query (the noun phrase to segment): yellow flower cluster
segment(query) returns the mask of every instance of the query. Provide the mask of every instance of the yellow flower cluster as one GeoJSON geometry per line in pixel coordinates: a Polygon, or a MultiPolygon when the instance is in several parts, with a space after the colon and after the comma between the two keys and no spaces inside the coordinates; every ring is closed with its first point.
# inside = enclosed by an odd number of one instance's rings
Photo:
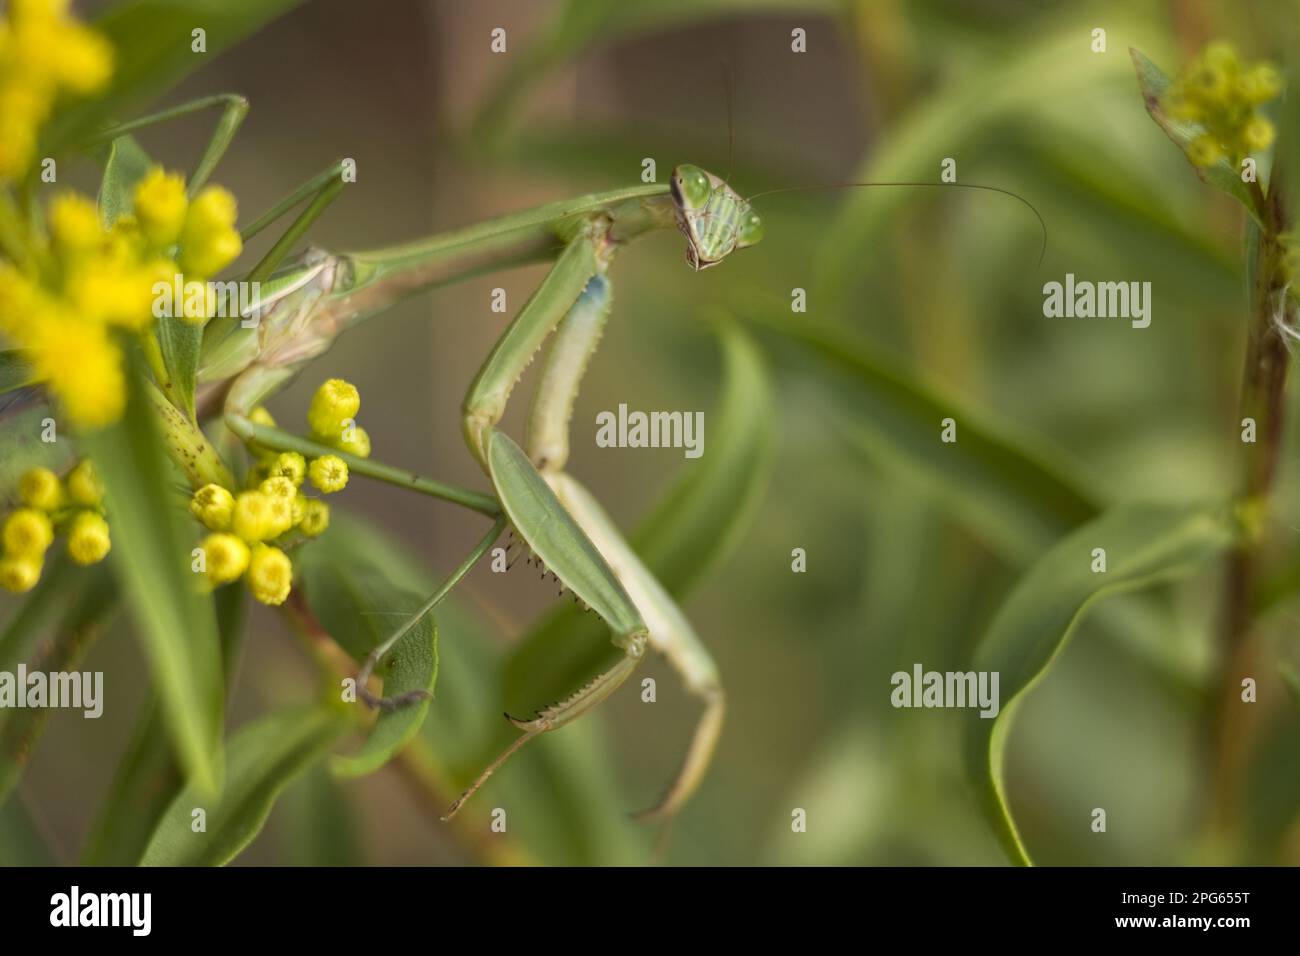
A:
{"type": "MultiPolygon", "coordinates": [[[[314,394],[308,413],[308,423],[314,440],[361,458],[368,458],[372,450],[369,434],[355,422],[360,408],[360,397],[357,388],[345,380],[336,378],[325,381],[314,394]]],[[[344,464],[344,478],[346,481],[346,468],[344,464]]]]}
{"type": "Polygon", "coordinates": [[[12,592],[27,592],[37,583],[42,572],[45,554],[53,542],[57,530],[67,531],[67,554],[78,564],[89,565],[103,560],[111,549],[109,527],[102,513],[103,488],[89,459],[77,463],[64,482],[48,468],[39,467],[22,474],[18,489],[22,506],[8,515],[3,524],[3,556],[0,560],[0,587],[12,592]]]}
{"type": "MultiPolygon", "coordinates": [[[[119,419],[126,401],[123,358],[116,332],[149,333],[154,322],[157,284],[171,290],[178,276],[190,283],[204,279],[228,265],[242,250],[234,223],[236,212],[233,196],[218,186],[207,186],[191,202],[186,198],[183,178],[155,167],[141,180],[134,193],[135,214],[121,217],[108,230],[102,228],[94,202],[70,191],[54,197],[47,212],[48,237],[31,229],[26,242],[34,253],[28,270],[0,260],[0,331],[26,354],[37,380],[46,384],[76,427],[94,429],[119,419]]],[[[193,321],[206,322],[207,313],[193,316],[193,321]]]]}
{"type": "Polygon", "coordinates": [[[1195,165],[1207,168],[1225,158],[1237,165],[1248,155],[1269,148],[1275,137],[1274,125],[1258,112],[1258,107],[1278,96],[1282,89],[1282,78],[1277,69],[1268,63],[1257,63],[1248,67],[1240,63],[1232,45],[1220,42],[1208,45],[1166,94],[1163,103],[1165,110],[1175,118],[1201,125],[1206,130],[1189,145],[1188,156],[1195,165]]]}
{"type": "Polygon", "coordinates": [[[7,19],[0,19],[0,182],[17,180],[28,170],[35,156],[39,131],[60,95],[88,96],[103,89],[111,75],[113,56],[111,47],[103,37],[67,15],[67,0],[9,0],[7,19]]]}

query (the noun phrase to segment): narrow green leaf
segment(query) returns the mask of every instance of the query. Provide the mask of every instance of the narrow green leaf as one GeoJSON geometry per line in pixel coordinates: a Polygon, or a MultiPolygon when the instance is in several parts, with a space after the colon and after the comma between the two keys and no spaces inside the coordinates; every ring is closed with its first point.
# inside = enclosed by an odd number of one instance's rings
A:
{"type": "Polygon", "coordinates": [[[207,799],[191,785],[175,797],[159,824],[140,862],[147,866],[222,866],[234,859],[260,833],[281,791],[314,762],[322,757],[352,725],[341,712],[316,706],[280,712],[256,720],[240,729],[229,741],[226,786],[218,800],[207,799]],[[193,810],[202,808],[206,814],[206,832],[193,832],[193,810]]]}
{"type": "MultiPolygon", "coordinates": [[[[1165,111],[1162,101],[1172,84],[1170,79],[1148,58],[1136,48],[1129,49],[1136,72],[1139,86],[1146,109],[1156,123],[1190,160],[1189,150],[1192,143],[1206,132],[1202,124],[1176,119],[1165,111]]],[[[1241,203],[1252,218],[1259,222],[1258,212],[1249,190],[1241,178],[1241,174],[1227,158],[1221,158],[1208,168],[1191,163],[1197,176],[1204,182],[1232,196],[1241,203]]]]}
{"type": "MultiPolygon", "coordinates": [[[[107,624],[118,605],[116,589],[110,573],[100,565],[89,569],[80,569],[82,579],[75,582],[75,590],[62,589],[61,596],[66,613],[49,641],[43,644],[38,655],[28,666],[28,671],[50,674],[77,671],[84,656],[107,624]]],[[[21,777],[50,715],[48,707],[0,710],[0,804],[4,803],[21,777]]],[[[102,708],[104,702],[101,695],[96,704],[102,708]]]]}
{"type": "MultiPolygon", "coordinates": [[[[184,784],[184,778],[169,739],[166,724],[155,693],[141,707],[135,731],[82,853],[81,864],[91,866],[131,866],[139,861],[162,815],[184,784]]],[[[219,588],[214,594],[225,676],[228,685],[237,665],[244,629],[246,590],[241,585],[219,588]]]]}
{"type": "Polygon", "coordinates": [[[1000,712],[992,719],[969,716],[965,743],[966,763],[985,802],[999,838],[1012,861],[1027,865],[1031,861],[1017,831],[1007,799],[1004,775],[1005,750],[1013,715],[1025,692],[1041,679],[1090,605],[1101,598],[1138,589],[1190,572],[1224,552],[1235,540],[1235,527],[1220,510],[1203,507],[1132,504],[1115,507],[1057,543],[1022,576],[999,611],[977,649],[973,664],[974,670],[999,674],[1000,712]],[[1102,574],[1093,571],[1095,548],[1105,548],[1107,569],[1102,574]]]}
{"type": "Polygon", "coordinates": [[[363,865],[365,861],[360,822],[339,780],[322,766],[316,766],[307,771],[287,793],[285,799],[285,813],[289,817],[288,862],[291,866],[342,867],[363,865]]]}
{"type": "Polygon", "coordinates": [[[110,87],[104,96],[77,104],[61,113],[46,131],[44,154],[84,140],[109,117],[117,116],[171,88],[187,74],[211,62],[220,53],[298,4],[302,0],[118,0],[94,20],[94,26],[106,36],[115,49],[115,67],[110,87]],[[201,27],[204,31],[205,50],[201,53],[194,51],[192,31],[201,27]]]}
{"type": "Polygon", "coordinates": [[[33,381],[33,371],[18,351],[14,350],[0,351],[0,394],[8,393],[29,384],[33,381]]]}
{"type": "Polygon", "coordinates": [[[200,592],[200,579],[189,570],[190,553],[194,543],[194,530],[184,514],[174,507],[170,489],[173,474],[162,452],[163,445],[138,370],[130,374],[127,409],[119,423],[84,436],[83,443],[102,475],[114,544],[110,559],[126,596],[162,702],[168,728],[190,781],[205,793],[217,792],[221,777],[221,729],[224,706],[221,660],[212,600],[200,592]]]}
{"type": "Polygon", "coordinates": [[[48,559],[40,580],[34,589],[25,597],[0,634],[0,670],[9,670],[30,656],[44,628],[58,613],[66,608],[67,595],[76,585],[78,568],[62,553],[56,553],[48,559]]]}
{"type": "MultiPolygon", "coordinates": [[[[664,497],[628,540],[636,553],[678,602],[730,555],[748,529],[765,488],[769,471],[774,415],[770,381],[760,354],[751,338],[734,325],[720,326],[724,385],[716,410],[709,416],[711,441],[708,451],[664,497]]],[[[554,609],[535,626],[510,655],[504,672],[507,706],[525,708],[563,697],[608,664],[618,652],[609,642],[606,628],[599,619],[565,603],[554,609]]]]}
{"type": "Polygon", "coordinates": [[[1078,479],[1081,469],[1031,436],[1015,433],[901,369],[898,362],[878,354],[861,338],[839,330],[806,322],[791,323],[763,309],[751,316],[782,336],[782,343],[794,343],[799,349],[781,348],[780,354],[790,359],[808,358],[808,379],[833,397],[831,421],[855,450],[907,480],[920,482],[940,492],[937,499],[1011,557],[1023,561],[1098,513],[1097,496],[1078,479]],[[956,422],[957,442],[940,442],[942,423],[948,417],[956,422]]]}
{"type": "Polygon", "coordinates": [[[116,137],[108,146],[104,161],[104,171],[99,188],[98,203],[100,218],[105,228],[110,228],[121,216],[133,213],[133,197],[136,186],[145,175],[152,164],[151,159],[131,135],[116,137]]]}
{"type": "MultiPolygon", "coordinates": [[[[351,556],[335,549],[307,548],[298,562],[304,594],[322,627],[359,663],[421,605],[427,596],[399,584],[381,568],[359,556],[351,556]]],[[[384,696],[394,696],[419,689],[433,694],[438,674],[438,631],[432,614],[425,615],[375,667],[375,674],[382,678],[384,696]]],[[[381,713],[360,749],[353,755],[335,757],[330,763],[334,773],[349,777],[366,775],[380,769],[418,732],[429,711],[430,701],[426,700],[381,713]]]]}
{"type": "Polygon", "coordinates": [[[51,867],[58,864],[55,856],[40,835],[38,825],[21,800],[14,799],[0,806],[0,867],[51,867]]]}

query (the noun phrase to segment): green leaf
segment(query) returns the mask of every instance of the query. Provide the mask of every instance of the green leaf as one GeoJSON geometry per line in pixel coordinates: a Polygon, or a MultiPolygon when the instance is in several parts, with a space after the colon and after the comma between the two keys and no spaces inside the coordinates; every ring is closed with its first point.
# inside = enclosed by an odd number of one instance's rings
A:
{"type": "Polygon", "coordinates": [[[0,866],[49,867],[57,865],[57,860],[40,835],[40,830],[34,818],[20,800],[12,800],[0,806],[0,866]]]}
{"type": "Polygon", "coordinates": [[[8,393],[29,384],[33,381],[33,371],[17,350],[5,350],[0,352],[0,394],[8,393]]]}
{"type": "MultiPolygon", "coordinates": [[[[83,658],[117,608],[117,594],[110,574],[103,566],[80,570],[80,580],[75,580],[75,590],[63,588],[60,594],[62,605],[67,611],[50,640],[42,644],[39,654],[28,666],[29,672],[60,673],[77,671],[83,658]]],[[[26,768],[51,712],[47,707],[0,710],[0,804],[4,803],[26,768]]],[[[101,708],[104,703],[102,695],[97,702],[101,708]]]]}
{"type": "MultiPolygon", "coordinates": [[[[195,395],[199,358],[203,337],[203,327],[175,315],[164,315],[157,319],[157,336],[170,381],[159,383],[167,397],[191,418],[195,419],[195,395]]],[[[99,193],[99,204],[101,219],[107,228],[121,216],[132,212],[134,190],[153,162],[131,135],[114,138],[109,146],[99,193]]],[[[171,311],[180,312],[182,303],[174,303],[171,311]]]]}
{"type": "MultiPolygon", "coordinates": [[[[628,540],[635,552],[678,602],[733,552],[749,526],[766,486],[770,463],[774,412],[770,383],[759,351],[750,337],[733,324],[720,326],[724,387],[716,411],[709,415],[711,443],[708,451],[665,496],[628,540]]],[[[570,605],[560,605],[537,624],[511,654],[504,671],[507,705],[524,709],[565,696],[610,662],[618,652],[608,641],[607,629],[599,619],[570,605]]]]}
{"type": "Polygon", "coordinates": [[[286,794],[285,811],[290,820],[288,847],[288,866],[334,867],[358,866],[364,864],[363,839],[360,823],[339,780],[322,766],[310,768],[286,794]]]}
{"type": "MultiPolygon", "coordinates": [[[[1206,132],[1202,124],[1175,119],[1164,110],[1162,100],[1173,83],[1155,64],[1136,48],[1129,49],[1136,72],[1139,86],[1146,109],[1156,123],[1190,160],[1189,150],[1192,143],[1206,132]]],[[[1226,158],[1221,158],[1209,167],[1192,165],[1198,177],[1204,182],[1215,187],[1237,199],[1256,222],[1260,221],[1253,199],[1237,168],[1226,158]]]]}
{"type": "Polygon", "coordinates": [[[1077,479],[1080,469],[1039,440],[998,424],[901,368],[899,362],[878,354],[859,336],[815,323],[785,321],[768,309],[753,311],[752,317],[782,335],[783,343],[795,343],[796,351],[782,346],[780,353],[791,359],[810,357],[808,379],[832,395],[831,421],[855,450],[906,480],[919,482],[939,492],[937,499],[1001,550],[1019,561],[1034,554],[1098,513],[1097,497],[1077,479]],[[939,441],[944,418],[956,421],[957,442],[939,441]]]}
{"type": "MultiPolygon", "coordinates": [[[[81,864],[91,866],[131,866],[139,861],[162,815],[184,784],[183,774],[168,739],[167,728],[155,694],[142,704],[132,740],[118,766],[118,770],[82,854],[81,864]]],[[[243,624],[246,589],[237,585],[219,588],[214,594],[225,676],[228,685],[237,664],[239,648],[245,631],[243,624]]]]}
{"type": "Polygon", "coordinates": [[[975,652],[974,670],[999,673],[1000,710],[995,718],[968,717],[965,751],[967,763],[1005,850],[1014,862],[1029,865],[1030,859],[1015,826],[1008,803],[1004,775],[1005,750],[1012,718],[1024,694],[1042,678],[1086,611],[1097,600],[1183,575],[1212,560],[1235,542],[1235,528],[1219,508],[1131,504],[1118,506],[1061,540],[1026,571],[1003,604],[975,652]],[[1094,548],[1105,548],[1107,566],[1104,574],[1092,571],[1094,548]]]}
{"type": "Polygon", "coordinates": [[[110,228],[121,216],[133,213],[133,197],[136,186],[152,165],[152,161],[132,136],[117,136],[107,148],[98,198],[100,218],[105,228],[110,228]]]}
{"type": "Polygon", "coordinates": [[[104,97],[79,103],[61,113],[47,130],[45,153],[84,140],[109,117],[119,115],[173,87],[189,73],[212,62],[218,54],[298,4],[302,0],[118,0],[93,21],[94,25],[115,47],[115,68],[110,86],[104,97]],[[196,53],[192,47],[192,31],[201,27],[205,32],[206,53],[196,53]]]}
{"type": "Polygon", "coordinates": [[[226,785],[218,800],[208,800],[192,786],[188,786],[173,800],[154,833],[140,863],[144,866],[222,866],[234,859],[260,833],[281,791],[310,765],[324,755],[351,726],[351,721],[339,711],[318,706],[288,710],[259,718],[239,730],[229,741],[226,785]],[[192,831],[192,813],[197,807],[206,810],[206,832],[192,831]]]}
{"type": "MultiPolygon", "coordinates": [[[[359,556],[350,555],[337,549],[307,548],[298,562],[303,592],[321,626],[359,663],[421,605],[428,596],[396,582],[385,570],[359,556]]],[[[426,614],[375,667],[375,674],[383,679],[385,697],[420,690],[433,694],[438,672],[438,633],[433,614],[426,614]]],[[[430,709],[429,699],[381,713],[363,744],[356,754],[335,757],[330,763],[335,773],[346,777],[362,776],[380,769],[418,732],[430,709]]]]}
{"type": "Polygon", "coordinates": [[[114,539],[110,559],[126,596],[161,699],[169,731],[190,780],[201,792],[216,793],[221,779],[221,731],[224,707],[221,657],[211,597],[200,593],[200,579],[188,569],[195,531],[187,516],[173,506],[170,488],[173,474],[162,451],[163,444],[138,370],[132,370],[126,410],[120,422],[82,437],[84,446],[97,465],[106,489],[106,505],[114,539]]]}

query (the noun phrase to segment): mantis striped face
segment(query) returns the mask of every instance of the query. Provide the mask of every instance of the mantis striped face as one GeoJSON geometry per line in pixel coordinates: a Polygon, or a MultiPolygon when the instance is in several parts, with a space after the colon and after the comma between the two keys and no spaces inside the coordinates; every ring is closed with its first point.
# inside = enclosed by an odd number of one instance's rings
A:
{"type": "Polygon", "coordinates": [[[697,271],[714,266],[734,250],[754,245],[762,239],[764,228],[761,219],[746,200],[739,196],[724,180],[695,165],[681,164],[673,170],[670,187],[678,227],[687,239],[687,263],[697,271]]]}

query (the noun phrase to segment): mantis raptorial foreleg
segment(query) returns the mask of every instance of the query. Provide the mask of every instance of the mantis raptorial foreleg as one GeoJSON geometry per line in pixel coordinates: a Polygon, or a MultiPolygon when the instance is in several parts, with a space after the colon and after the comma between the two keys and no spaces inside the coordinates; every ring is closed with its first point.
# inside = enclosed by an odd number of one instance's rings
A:
{"type": "Polygon", "coordinates": [[[546,355],[528,423],[526,451],[566,509],[598,549],[648,625],[651,645],[665,655],[691,692],[703,700],[706,708],[677,776],[658,805],[645,812],[645,816],[672,815],[695,789],[708,765],[723,723],[725,700],[714,663],[676,603],[628,545],[614,523],[582,485],[562,470],[568,458],[570,419],[583,374],[600,340],[611,304],[612,290],[608,277],[595,276],[560,325],[546,355]]]}
{"type": "Polygon", "coordinates": [[[544,280],[501,337],[471,385],[464,403],[463,430],[471,451],[484,468],[488,468],[486,440],[488,431],[500,421],[514,386],[546,338],[571,308],[588,282],[603,265],[598,261],[596,234],[600,224],[598,217],[584,226],[569,242],[544,280]]]}

